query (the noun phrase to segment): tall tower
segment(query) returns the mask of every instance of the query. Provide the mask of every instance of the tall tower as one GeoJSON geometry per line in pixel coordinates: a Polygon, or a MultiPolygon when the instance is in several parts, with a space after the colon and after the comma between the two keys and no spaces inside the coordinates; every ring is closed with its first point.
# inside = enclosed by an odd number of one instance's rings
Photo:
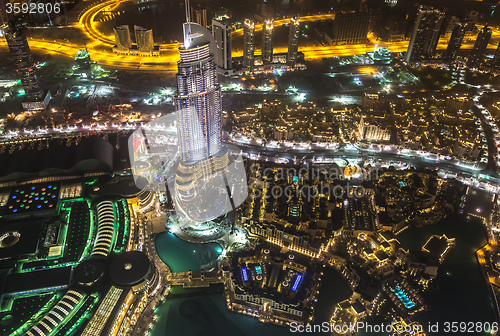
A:
{"type": "Polygon", "coordinates": [[[447,62],[452,63],[454,62],[459,51],[461,47],[467,26],[467,23],[457,23],[453,29],[448,45],[447,49],[444,55],[444,58],[447,62]]]}
{"type": "Polygon", "coordinates": [[[207,9],[203,8],[199,5],[198,4],[197,8],[191,7],[191,19],[196,23],[204,27],[208,27],[207,9]]]}
{"type": "Polygon", "coordinates": [[[227,147],[222,145],[221,110],[221,94],[214,57],[217,52],[217,47],[214,39],[206,27],[191,22],[187,11],[187,21],[184,25],[184,44],[179,48],[180,58],[178,64],[177,85],[178,92],[176,99],[177,132],[180,160],[176,171],[174,185],[174,201],[179,231],[175,231],[186,240],[201,242],[220,237],[228,231],[227,215],[231,207],[227,178],[230,156],[227,147]]]}
{"type": "Polygon", "coordinates": [[[130,30],[128,25],[124,25],[113,28],[115,37],[116,49],[117,51],[123,53],[128,53],[132,45],[131,38],[130,30]]]}
{"type": "Polygon", "coordinates": [[[139,26],[134,26],[134,30],[137,46],[139,51],[145,53],[150,53],[153,51],[154,47],[153,31],[152,30],[148,30],[139,26]]]}
{"type": "Polygon", "coordinates": [[[499,42],[497,49],[495,51],[493,62],[494,65],[498,67],[500,64],[500,44],[499,42]]]}
{"type": "Polygon", "coordinates": [[[264,22],[263,29],[263,43],[262,54],[263,62],[266,63],[272,63],[273,61],[274,36],[274,20],[272,19],[268,19],[264,22]]]}
{"type": "Polygon", "coordinates": [[[414,62],[426,57],[432,56],[435,52],[439,38],[440,30],[446,14],[439,10],[424,6],[421,5],[418,9],[414,27],[412,33],[406,54],[406,62],[414,62]]]}
{"type": "Polygon", "coordinates": [[[38,79],[36,73],[29,46],[26,38],[22,31],[12,22],[8,22],[1,26],[0,25],[0,30],[3,30],[11,54],[13,58],[25,92],[25,100],[33,102],[41,101],[43,96],[42,90],[38,79]]]}
{"type": "Polygon", "coordinates": [[[216,57],[215,59],[218,67],[225,70],[228,70],[232,68],[232,56],[231,27],[227,18],[223,17],[221,19],[212,19],[212,31],[215,41],[217,49],[216,57]]]}
{"type": "Polygon", "coordinates": [[[485,26],[479,33],[473,48],[469,57],[467,65],[473,68],[478,68],[481,64],[483,60],[485,52],[489,43],[492,33],[492,29],[487,26],[485,26]]]}
{"type": "Polygon", "coordinates": [[[217,153],[222,148],[221,137],[221,93],[218,81],[214,56],[216,47],[210,32],[200,25],[193,23],[185,23],[184,28],[184,44],[179,48],[180,54],[180,60],[178,64],[177,84],[178,94],[176,98],[177,112],[177,121],[181,159],[186,162],[194,162],[203,160],[217,153]]]}
{"type": "Polygon", "coordinates": [[[289,42],[288,49],[287,62],[292,66],[294,66],[297,59],[298,49],[298,41],[300,33],[300,19],[297,15],[291,19],[290,23],[289,34],[289,42]]]}
{"type": "Polygon", "coordinates": [[[248,68],[252,68],[254,65],[255,41],[255,26],[254,21],[249,19],[244,20],[244,38],[243,63],[244,67],[248,68]]]}

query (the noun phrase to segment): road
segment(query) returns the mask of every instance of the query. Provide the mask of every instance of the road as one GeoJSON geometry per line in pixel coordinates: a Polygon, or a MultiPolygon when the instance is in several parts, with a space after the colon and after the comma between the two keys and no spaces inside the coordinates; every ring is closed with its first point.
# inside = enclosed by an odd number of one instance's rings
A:
{"type": "MultiPolygon", "coordinates": [[[[106,65],[121,69],[142,70],[161,70],[172,71],[176,70],[176,64],[179,59],[178,50],[180,43],[160,44],[161,57],[146,57],[114,54],[111,49],[115,44],[115,39],[113,35],[106,35],[97,28],[96,16],[103,11],[112,11],[128,0],[107,0],[86,8],[80,16],[77,26],[86,34],[91,41],[87,46],[92,59],[102,65],[106,65]]],[[[363,54],[373,51],[375,45],[387,47],[393,52],[402,52],[407,50],[408,41],[385,43],[377,40],[374,36],[370,34],[368,44],[330,46],[299,46],[299,51],[303,52],[307,60],[315,60],[337,56],[349,56],[363,54]]],[[[50,53],[58,53],[73,57],[79,49],[84,47],[83,43],[69,43],[65,41],[36,39],[30,38],[29,43],[31,48],[50,53]]],[[[330,20],[334,18],[334,14],[319,14],[300,17],[302,23],[324,20],[330,20]]],[[[500,30],[493,27],[493,37],[489,48],[495,49],[500,38],[500,30]]],[[[440,38],[438,49],[442,50],[446,49],[448,42],[448,37],[440,38]]],[[[289,23],[289,18],[275,20],[274,25],[278,27],[289,23]]],[[[243,35],[243,28],[233,30],[233,37],[243,35]]],[[[473,42],[466,42],[461,49],[469,49],[473,48],[473,42]]],[[[242,51],[233,51],[233,57],[242,57],[242,51]]],[[[275,48],[276,53],[286,52],[287,48],[275,48]]],[[[262,24],[256,24],[256,31],[262,30],[262,24]]],[[[7,44],[2,38],[0,45],[7,44]]],[[[259,56],[259,50],[255,53],[259,56]]]]}

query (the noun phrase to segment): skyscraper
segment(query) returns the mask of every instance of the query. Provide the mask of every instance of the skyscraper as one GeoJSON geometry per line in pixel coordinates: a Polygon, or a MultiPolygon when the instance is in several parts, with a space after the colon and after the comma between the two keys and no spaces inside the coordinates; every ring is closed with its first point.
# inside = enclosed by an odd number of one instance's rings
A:
{"type": "Polygon", "coordinates": [[[117,27],[113,29],[115,37],[116,49],[117,52],[122,53],[127,53],[129,52],[132,45],[130,30],[128,25],[123,25],[117,27]]]}
{"type": "Polygon", "coordinates": [[[244,38],[243,63],[244,67],[249,68],[254,67],[255,39],[255,26],[254,21],[247,19],[244,22],[244,38]]]}
{"type": "Polygon", "coordinates": [[[215,154],[221,149],[221,93],[218,81],[214,56],[216,48],[212,37],[209,31],[200,25],[194,23],[184,24],[185,44],[179,48],[180,54],[180,61],[178,65],[177,83],[178,93],[176,98],[177,112],[177,121],[181,159],[186,162],[194,162],[206,159],[215,154]]]}
{"type": "Polygon", "coordinates": [[[4,33],[11,54],[13,58],[25,92],[25,100],[27,101],[34,102],[41,101],[43,96],[41,87],[37,77],[29,46],[26,38],[22,31],[12,22],[8,22],[3,25],[0,28],[4,33]]]}
{"type": "Polygon", "coordinates": [[[204,27],[208,27],[208,20],[207,9],[203,8],[199,5],[198,4],[197,8],[191,7],[191,20],[196,23],[204,27]]]}
{"type": "Polygon", "coordinates": [[[189,23],[189,16],[187,21],[184,25],[184,45],[179,48],[180,58],[178,65],[177,84],[178,94],[176,98],[177,131],[180,159],[175,178],[174,187],[174,200],[180,232],[189,240],[203,241],[225,234],[227,230],[227,222],[224,217],[230,210],[231,205],[227,180],[228,165],[230,159],[228,149],[222,145],[221,114],[221,91],[219,86],[214,58],[217,49],[213,37],[206,28],[194,23],[189,23]]]}
{"type": "Polygon", "coordinates": [[[134,32],[138,50],[142,53],[150,53],[153,51],[154,47],[153,31],[151,29],[149,30],[139,26],[134,26],[134,32]]]}
{"type": "Polygon", "coordinates": [[[500,64],[500,44],[499,42],[497,49],[495,51],[493,62],[494,65],[498,67],[500,64]]]}
{"type": "Polygon", "coordinates": [[[262,54],[263,62],[266,63],[272,63],[273,61],[274,38],[274,20],[272,19],[268,19],[264,22],[263,29],[263,43],[262,54]]]}
{"type": "Polygon", "coordinates": [[[222,69],[227,70],[232,69],[232,56],[231,27],[227,18],[222,18],[218,19],[212,19],[212,31],[215,41],[217,49],[216,58],[215,58],[217,66],[222,69]]]}
{"type": "Polygon", "coordinates": [[[274,18],[277,10],[277,4],[276,0],[261,0],[261,2],[257,4],[257,14],[260,18],[265,20],[268,19],[274,18]]]}
{"type": "Polygon", "coordinates": [[[492,33],[492,29],[487,26],[485,26],[479,33],[473,48],[469,57],[467,65],[472,68],[478,68],[483,61],[485,52],[491,38],[492,33]]]}
{"type": "Polygon", "coordinates": [[[457,23],[453,29],[448,45],[446,52],[444,54],[444,58],[447,62],[451,63],[455,61],[457,54],[461,47],[465,33],[467,25],[466,23],[457,23]]]}
{"type": "Polygon", "coordinates": [[[336,14],[333,24],[332,44],[362,44],[366,43],[370,22],[370,13],[360,12],[362,13],[340,13],[336,14]]]}
{"type": "Polygon", "coordinates": [[[406,54],[406,62],[414,62],[424,58],[432,56],[435,53],[443,20],[445,17],[445,13],[431,7],[423,6],[421,5],[418,9],[408,48],[406,54]]]}
{"type": "Polygon", "coordinates": [[[300,33],[300,18],[296,16],[292,18],[290,22],[289,35],[289,42],[288,49],[287,62],[292,66],[294,66],[297,59],[298,49],[298,41],[300,33]]]}

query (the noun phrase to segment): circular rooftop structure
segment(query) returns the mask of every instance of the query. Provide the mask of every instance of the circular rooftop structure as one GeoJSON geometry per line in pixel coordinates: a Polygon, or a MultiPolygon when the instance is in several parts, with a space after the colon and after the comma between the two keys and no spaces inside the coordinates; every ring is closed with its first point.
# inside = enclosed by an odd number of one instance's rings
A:
{"type": "Polygon", "coordinates": [[[88,287],[92,286],[98,282],[103,278],[105,271],[105,261],[101,259],[88,259],[79,264],[75,269],[73,276],[77,284],[81,286],[88,287]]]}
{"type": "Polygon", "coordinates": [[[137,251],[130,251],[121,254],[113,258],[110,263],[108,271],[110,280],[115,284],[119,286],[129,287],[137,285],[146,280],[151,273],[151,264],[147,256],[143,252],[137,251]]]}
{"type": "Polygon", "coordinates": [[[5,233],[0,236],[0,248],[3,248],[10,247],[16,244],[19,240],[21,236],[20,233],[14,231],[10,231],[5,233]]]}

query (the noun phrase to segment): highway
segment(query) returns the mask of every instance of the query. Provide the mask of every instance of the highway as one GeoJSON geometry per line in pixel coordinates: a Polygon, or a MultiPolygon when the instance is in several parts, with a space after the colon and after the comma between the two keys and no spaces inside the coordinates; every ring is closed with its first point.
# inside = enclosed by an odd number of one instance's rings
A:
{"type": "MultiPolygon", "coordinates": [[[[79,21],[76,26],[82,30],[91,41],[87,46],[92,60],[97,61],[100,65],[112,66],[119,69],[142,70],[158,70],[175,71],[179,59],[178,50],[180,43],[160,44],[161,57],[146,57],[114,54],[111,49],[115,44],[114,35],[106,35],[99,30],[95,19],[98,14],[104,11],[112,11],[117,9],[119,5],[128,0],[107,0],[86,8],[80,16],[79,21]]],[[[315,60],[337,56],[349,56],[363,54],[373,51],[375,45],[386,47],[393,52],[405,52],[408,46],[408,41],[385,43],[376,39],[373,35],[368,34],[369,44],[347,45],[311,46],[299,46],[299,51],[303,52],[307,60],[315,60]]],[[[83,49],[83,43],[71,43],[56,40],[50,41],[39,39],[29,38],[30,48],[49,53],[59,53],[73,58],[79,49],[83,49]]],[[[333,19],[335,14],[319,14],[300,17],[302,23],[333,19]]],[[[492,42],[489,46],[490,49],[495,49],[500,38],[500,32],[499,28],[493,28],[492,42]]],[[[442,50],[446,49],[448,42],[448,37],[444,37],[439,40],[438,49],[442,50]]],[[[289,18],[275,20],[274,25],[278,27],[289,23],[289,18]]],[[[234,37],[243,35],[243,28],[232,31],[234,37]]],[[[474,41],[463,44],[462,49],[471,49],[474,41]]],[[[234,51],[232,57],[242,57],[242,50],[234,51]]],[[[287,48],[275,48],[276,53],[285,53],[287,48]]],[[[262,24],[256,24],[256,31],[262,30],[262,24]]],[[[5,39],[1,39],[0,45],[6,45],[5,39]]],[[[260,55],[260,50],[257,50],[256,55],[260,55]]]]}

